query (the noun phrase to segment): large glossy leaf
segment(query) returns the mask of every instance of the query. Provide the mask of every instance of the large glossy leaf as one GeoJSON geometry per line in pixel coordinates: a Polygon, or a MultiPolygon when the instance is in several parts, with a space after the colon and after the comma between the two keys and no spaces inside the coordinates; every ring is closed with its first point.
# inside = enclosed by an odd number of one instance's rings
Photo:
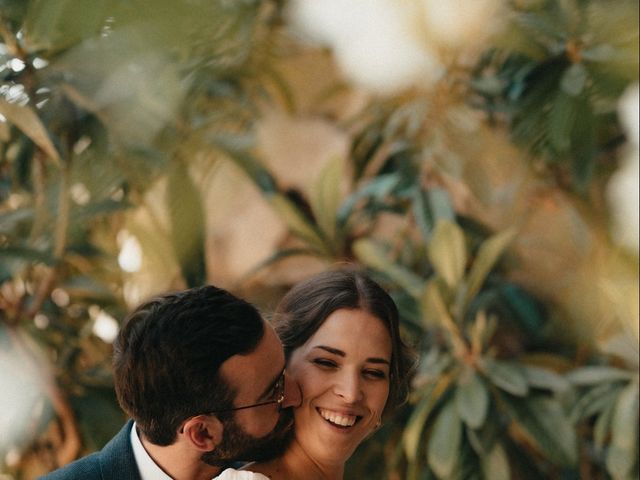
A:
{"type": "Polygon", "coordinates": [[[450,221],[442,220],[437,223],[431,240],[427,246],[427,250],[430,262],[437,273],[446,283],[449,288],[453,289],[458,285],[464,274],[467,260],[467,254],[464,233],[458,225],[450,221]]]}
{"type": "Polygon", "coordinates": [[[390,174],[384,174],[376,176],[345,199],[340,206],[337,212],[337,218],[339,225],[344,226],[349,219],[357,205],[370,199],[377,201],[381,201],[392,192],[401,180],[399,173],[392,173],[390,174]]]}
{"type": "Polygon", "coordinates": [[[486,420],[489,403],[489,393],[481,378],[475,371],[468,371],[459,378],[457,387],[455,393],[455,403],[459,417],[470,427],[474,429],[480,428],[486,420]]]}
{"type": "Polygon", "coordinates": [[[429,242],[436,224],[440,220],[445,220],[453,222],[455,219],[455,213],[446,190],[438,188],[431,188],[427,190],[416,188],[414,192],[412,206],[414,217],[424,239],[429,242]]]}
{"type": "Polygon", "coordinates": [[[613,382],[599,384],[582,394],[571,410],[570,417],[574,422],[588,418],[598,413],[607,409],[612,403],[614,405],[622,387],[618,384],[613,382]]]}
{"type": "Polygon", "coordinates": [[[328,239],[335,240],[336,236],[336,217],[337,211],[341,198],[341,183],[344,175],[343,158],[335,156],[323,169],[312,187],[310,194],[310,201],[312,210],[318,222],[320,228],[324,233],[328,239]]]}
{"type": "Polygon", "coordinates": [[[495,234],[483,243],[478,252],[467,278],[467,288],[464,303],[465,309],[480,290],[484,282],[486,277],[505,250],[513,240],[516,234],[515,229],[507,229],[505,231],[495,234]]]}
{"type": "Polygon", "coordinates": [[[611,441],[606,459],[607,470],[617,479],[630,478],[630,475],[638,461],[638,435],[639,431],[638,424],[639,398],[638,383],[635,381],[630,383],[621,393],[617,401],[611,424],[611,441]]]}
{"type": "Polygon", "coordinates": [[[44,125],[36,113],[28,106],[22,106],[14,103],[10,103],[5,100],[0,98],[0,113],[19,129],[46,153],[49,158],[59,165],[60,163],[60,156],[51,139],[44,125]]]}
{"type": "Polygon", "coordinates": [[[456,464],[459,454],[462,437],[462,424],[457,414],[456,407],[453,401],[449,401],[444,406],[438,416],[434,424],[433,430],[428,440],[427,453],[427,458],[430,466],[439,477],[445,478],[451,474],[456,464]]]}
{"type": "Polygon", "coordinates": [[[489,357],[484,357],[481,361],[480,366],[488,377],[496,386],[513,395],[520,396],[524,396],[529,392],[527,378],[522,368],[519,364],[496,360],[489,357]]]}
{"type": "Polygon", "coordinates": [[[576,433],[558,401],[542,396],[530,396],[524,399],[518,399],[502,395],[502,400],[518,429],[528,440],[534,446],[554,463],[565,466],[574,466],[577,461],[577,444],[576,433]]]}
{"type": "Polygon", "coordinates": [[[409,293],[416,298],[421,297],[424,284],[424,280],[413,272],[394,262],[388,258],[388,253],[383,246],[370,239],[361,239],[353,244],[354,253],[359,260],[366,265],[385,274],[388,278],[395,282],[409,293]]]}

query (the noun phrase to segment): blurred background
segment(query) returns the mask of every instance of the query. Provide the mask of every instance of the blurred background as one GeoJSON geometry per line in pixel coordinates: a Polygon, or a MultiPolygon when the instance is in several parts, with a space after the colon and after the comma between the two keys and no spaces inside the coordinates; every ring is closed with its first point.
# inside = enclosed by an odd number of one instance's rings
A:
{"type": "Polygon", "coordinates": [[[126,420],[115,399],[110,370],[111,344],[127,311],[152,294],[210,282],[253,301],[267,317],[291,284],[343,261],[361,265],[393,295],[401,311],[404,335],[421,357],[409,403],[355,454],[348,466],[347,479],[638,479],[638,1],[593,0],[0,0],[0,480],[31,479],[103,446],[126,420]]]}

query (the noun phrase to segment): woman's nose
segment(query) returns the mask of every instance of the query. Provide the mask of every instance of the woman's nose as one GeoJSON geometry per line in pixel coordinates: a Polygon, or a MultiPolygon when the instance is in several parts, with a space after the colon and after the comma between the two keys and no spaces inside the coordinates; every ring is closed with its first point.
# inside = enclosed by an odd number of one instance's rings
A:
{"type": "Polygon", "coordinates": [[[363,393],[358,374],[351,374],[346,372],[338,378],[337,377],[334,387],[334,393],[342,398],[346,403],[355,403],[363,398],[363,393]]]}
{"type": "Polygon", "coordinates": [[[297,382],[292,378],[285,373],[285,394],[284,399],[282,403],[282,408],[297,407],[301,404],[302,400],[302,396],[300,388],[297,382]]]}

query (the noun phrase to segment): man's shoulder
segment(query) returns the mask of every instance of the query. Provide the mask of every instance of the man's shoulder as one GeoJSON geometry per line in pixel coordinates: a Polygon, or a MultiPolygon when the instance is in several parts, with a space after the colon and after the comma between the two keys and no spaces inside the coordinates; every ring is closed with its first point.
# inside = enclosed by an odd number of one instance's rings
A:
{"type": "Polygon", "coordinates": [[[139,480],[139,475],[135,461],[129,437],[133,422],[129,421],[120,431],[101,451],[90,454],[40,478],[40,480],[133,480],[139,480]]]}
{"type": "Polygon", "coordinates": [[[97,480],[101,480],[102,478],[100,467],[100,456],[101,452],[96,452],[77,460],[40,478],[40,480],[73,480],[78,479],[97,480]]]}

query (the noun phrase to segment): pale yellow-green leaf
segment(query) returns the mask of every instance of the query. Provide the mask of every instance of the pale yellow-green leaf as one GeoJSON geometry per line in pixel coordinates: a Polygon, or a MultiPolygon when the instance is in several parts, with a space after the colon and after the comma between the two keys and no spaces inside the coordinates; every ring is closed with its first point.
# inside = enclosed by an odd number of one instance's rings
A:
{"type": "Polygon", "coordinates": [[[402,436],[404,450],[408,460],[413,463],[417,458],[417,453],[425,423],[432,408],[432,403],[429,397],[424,397],[413,411],[402,436]]]}
{"type": "Polygon", "coordinates": [[[464,310],[468,306],[471,300],[476,296],[483,284],[487,276],[505,250],[513,240],[516,234],[515,229],[509,229],[494,235],[484,242],[480,248],[477,256],[467,278],[467,285],[464,303],[464,310]]]}
{"type": "Polygon", "coordinates": [[[0,112],[7,120],[13,124],[27,136],[51,158],[56,164],[60,165],[60,156],[49,136],[45,127],[36,113],[29,107],[7,102],[6,100],[0,98],[0,112]]]}
{"type": "Polygon", "coordinates": [[[458,285],[464,274],[467,256],[464,234],[461,228],[456,224],[447,220],[439,220],[434,230],[432,238],[427,247],[427,253],[433,267],[438,275],[443,278],[449,288],[453,289],[458,285]]]}
{"type": "Polygon", "coordinates": [[[484,478],[494,480],[509,480],[511,477],[509,463],[505,452],[502,446],[497,442],[490,453],[482,458],[482,469],[484,476],[484,478]]]}
{"type": "Polygon", "coordinates": [[[413,272],[394,262],[390,259],[385,249],[379,244],[369,239],[360,239],[354,243],[353,248],[355,254],[359,261],[371,268],[382,272],[404,289],[410,294],[416,298],[420,298],[424,287],[424,280],[413,272]]]}
{"type": "Polygon", "coordinates": [[[294,204],[284,196],[278,194],[270,197],[269,199],[272,206],[294,235],[295,235],[306,241],[310,246],[320,252],[327,253],[323,240],[314,227],[314,226],[294,204]]]}
{"type": "Polygon", "coordinates": [[[462,436],[462,424],[457,414],[454,402],[450,401],[442,409],[435,422],[432,433],[428,441],[427,452],[427,457],[429,465],[439,478],[447,478],[452,472],[460,455],[460,444],[462,436]]]}
{"type": "Polygon", "coordinates": [[[426,328],[434,325],[445,326],[447,322],[443,321],[445,316],[450,316],[450,314],[437,280],[431,278],[426,284],[423,293],[420,297],[423,322],[426,328]]]}
{"type": "Polygon", "coordinates": [[[341,198],[340,186],[344,173],[343,158],[336,156],[325,166],[312,186],[310,194],[310,199],[311,207],[321,229],[325,234],[328,239],[334,240],[336,236],[336,217],[341,198]]]}
{"type": "Polygon", "coordinates": [[[616,404],[611,425],[611,441],[606,459],[607,468],[614,478],[627,478],[632,471],[635,464],[638,460],[638,417],[639,401],[638,382],[631,382],[621,393],[616,404]]]}

